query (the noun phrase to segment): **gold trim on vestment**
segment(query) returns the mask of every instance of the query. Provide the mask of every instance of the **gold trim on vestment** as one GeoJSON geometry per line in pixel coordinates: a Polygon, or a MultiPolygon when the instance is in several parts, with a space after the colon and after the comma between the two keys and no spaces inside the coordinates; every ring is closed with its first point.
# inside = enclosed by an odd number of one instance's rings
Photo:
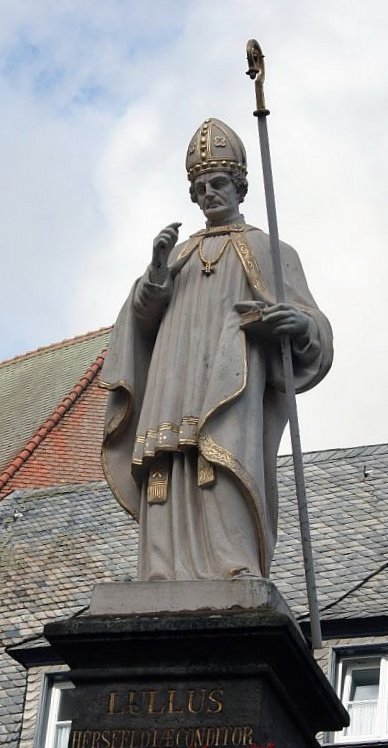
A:
{"type": "Polygon", "coordinates": [[[236,399],[244,390],[246,386],[247,379],[248,363],[247,358],[246,339],[245,334],[241,329],[241,334],[240,338],[242,341],[243,346],[242,357],[244,367],[243,372],[243,382],[241,386],[230,395],[217,403],[214,408],[210,409],[200,420],[198,427],[200,432],[207,420],[212,416],[222,407],[228,403],[236,399]]]}
{"type": "Polygon", "coordinates": [[[199,421],[198,417],[192,416],[183,416],[179,430],[179,446],[197,446],[198,421],[199,421]]]}
{"type": "Polygon", "coordinates": [[[264,521],[260,521],[258,509],[262,504],[262,500],[257,490],[255,483],[234,455],[226,449],[217,444],[209,434],[200,434],[198,440],[198,446],[202,455],[210,462],[218,464],[232,473],[242,485],[244,489],[244,494],[248,497],[255,521],[258,537],[258,549],[260,568],[262,572],[263,576],[267,576],[269,571],[267,565],[266,554],[264,550],[266,547],[266,540],[262,530],[264,521]]]}
{"type": "Polygon", "coordinates": [[[128,392],[128,386],[125,384],[123,380],[119,380],[113,384],[110,384],[100,379],[98,381],[100,387],[112,391],[116,389],[121,386],[124,387],[128,392]]]}
{"type": "Polygon", "coordinates": [[[243,239],[231,236],[231,240],[237,254],[241,262],[248,279],[249,285],[255,290],[260,292],[266,301],[270,304],[275,303],[275,298],[266,287],[256,258],[244,233],[243,239]]]}
{"type": "Polygon", "coordinates": [[[105,426],[103,440],[104,442],[110,439],[113,435],[116,436],[120,434],[128,422],[132,414],[133,406],[133,393],[129,385],[120,379],[112,384],[109,384],[99,378],[98,383],[102,389],[107,389],[109,392],[114,393],[118,391],[124,390],[126,397],[126,399],[123,405],[117,409],[117,412],[113,418],[105,426]],[[109,425],[109,431],[106,429],[109,425]]]}
{"type": "Polygon", "coordinates": [[[170,422],[163,422],[155,429],[151,428],[147,430],[146,434],[137,434],[134,441],[132,460],[133,465],[143,465],[145,458],[152,458],[158,453],[162,451],[166,452],[179,451],[182,447],[197,446],[198,425],[199,419],[195,416],[183,416],[180,425],[170,422]]]}
{"type": "Polygon", "coordinates": [[[118,503],[138,521],[138,512],[130,506],[128,500],[124,498],[116,484],[108,467],[108,447],[111,441],[121,435],[132,415],[133,411],[133,403],[134,401],[132,389],[122,380],[115,381],[114,383],[110,384],[100,379],[99,382],[101,387],[111,392],[115,392],[119,388],[124,389],[127,399],[125,406],[120,408],[115,418],[109,422],[111,427],[108,433],[106,426],[105,429],[101,452],[101,463],[104,475],[111,490],[118,503]]]}
{"type": "Polygon", "coordinates": [[[237,462],[233,455],[227,450],[219,446],[209,435],[201,434],[198,440],[198,444],[202,454],[206,456],[206,459],[218,462],[220,464],[229,469],[236,474],[238,474],[237,462]]]}
{"type": "Polygon", "coordinates": [[[216,478],[214,466],[207,460],[200,451],[198,454],[198,487],[209,487],[215,484],[216,478]]]}
{"type": "MultiPolygon", "coordinates": [[[[170,430],[175,433],[179,433],[179,426],[176,425],[170,422],[164,422],[160,424],[159,425],[157,431],[166,430],[170,430]]],[[[152,434],[155,433],[157,436],[157,432],[152,431],[152,434]]],[[[147,433],[151,433],[149,429],[147,433]]]]}
{"type": "Polygon", "coordinates": [[[116,499],[121,506],[137,521],[139,521],[139,516],[138,512],[128,506],[128,500],[124,499],[120,491],[117,487],[114,481],[111,473],[108,468],[107,451],[107,447],[103,445],[101,453],[101,461],[103,472],[113,494],[116,499]]]}
{"type": "Polygon", "coordinates": [[[191,236],[190,238],[220,235],[235,232],[245,232],[245,224],[226,224],[228,225],[216,226],[211,226],[200,230],[191,236]]]}
{"type": "Polygon", "coordinates": [[[177,262],[184,258],[188,257],[191,252],[198,246],[200,239],[194,234],[184,245],[180,251],[175,261],[177,262]]]}

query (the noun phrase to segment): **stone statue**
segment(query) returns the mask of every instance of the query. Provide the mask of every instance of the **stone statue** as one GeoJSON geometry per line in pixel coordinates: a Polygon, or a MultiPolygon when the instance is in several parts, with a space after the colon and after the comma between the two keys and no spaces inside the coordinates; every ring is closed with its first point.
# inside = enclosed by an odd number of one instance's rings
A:
{"type": "Polygon", "coordinates": [[[100,381],[109,391],[103,447],[103,470],[119,503],[140,521],[138,580],[186,580],[268,576],[276,539],[278,505],[276,475],[276,454],[287,419],[279,339],[282,333],[290,334],[296,389],[300,393],[316,385],[329,370],[332,358],[331,327],[311,296],[297,253],[288,244],[280,243],[287,303],[276,304],[268,234],[246,223],[239,209],[247,191],[246,155],[242,142],[232,129],[217,119],[208,119],[198,128],[189,145],[186,162],[191,198],[206,216],[206,227],[177,245],[180,222],[169,224],[154,240],[151,264],[136,283],[115,324],[100,381]]]}

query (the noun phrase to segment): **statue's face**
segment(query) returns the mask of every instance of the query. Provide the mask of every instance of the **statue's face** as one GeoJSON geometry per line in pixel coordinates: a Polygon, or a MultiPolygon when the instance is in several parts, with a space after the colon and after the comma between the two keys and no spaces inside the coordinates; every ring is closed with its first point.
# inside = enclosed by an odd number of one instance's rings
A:
{"type": "Polygon", "coordinates": [[[199,206],[208,220],[213,223],[226,222],[236,219],[239,214],[239,205],[240,201],[238,192],[231,175],[227,172],[218,171],[220,172],[211,172],[200,175],[194,179],[193,187],[199,206]]]}

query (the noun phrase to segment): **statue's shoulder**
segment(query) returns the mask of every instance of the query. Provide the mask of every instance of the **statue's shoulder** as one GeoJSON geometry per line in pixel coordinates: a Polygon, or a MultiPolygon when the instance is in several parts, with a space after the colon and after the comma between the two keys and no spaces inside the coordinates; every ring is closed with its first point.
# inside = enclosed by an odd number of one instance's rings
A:
{"type": "Polygon", "coordinates": [[[244,233],[247,241],[249,245],[254,252],[259,255],[265,253],[269,251],[270,247],[269,235],[265,232],[259,228],[249,224],[246,224],[244,233]]]}
{"type": "Polygon", "coordinates": [[[250,240],[254,240],[269,243],[269,235],[259,227],[254,226],[250,224],[246,224],[244,228],[245,233],[250,240]]]}
{"type": "MultiPolygon", "coordinates": [[[[246,229],[246,234],[248,242],[251,244],[252,248],[266,252],[270,250],[270,238],[268,233],[257,227],[247,224],[246,229]]],[[[298,258],[298,253],[291,245],[281,239],[279,243],[281,255],[285,259],[293,259],[298,258]]]]}

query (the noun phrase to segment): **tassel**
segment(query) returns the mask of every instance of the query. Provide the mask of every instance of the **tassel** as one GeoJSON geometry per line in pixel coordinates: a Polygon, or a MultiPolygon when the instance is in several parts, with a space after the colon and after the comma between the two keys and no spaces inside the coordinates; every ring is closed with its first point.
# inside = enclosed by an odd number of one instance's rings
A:
{"type": "Polygon", "coordinates": [[[169,462],[168,457],[164,456],[165,457],[160,457],[155,460],[149,474],[147,492],[147,502],[150,504],[162,504],[166,502],[168,497],[169,462]]]}

